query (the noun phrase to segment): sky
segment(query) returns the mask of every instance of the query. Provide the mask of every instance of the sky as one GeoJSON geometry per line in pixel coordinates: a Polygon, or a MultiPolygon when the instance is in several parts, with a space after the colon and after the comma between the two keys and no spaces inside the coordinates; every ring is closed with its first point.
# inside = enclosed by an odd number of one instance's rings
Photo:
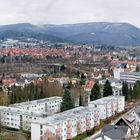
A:
{"type": "Polygon", "coordinates": [[[31,23],[36,25],[37,24],[70,24],[74,23],[95,22],[125,22],[130,23],[136,26],[140,27],[140,0],[0,0],[0,25],[10,24],[21,23],[31,23]]]}

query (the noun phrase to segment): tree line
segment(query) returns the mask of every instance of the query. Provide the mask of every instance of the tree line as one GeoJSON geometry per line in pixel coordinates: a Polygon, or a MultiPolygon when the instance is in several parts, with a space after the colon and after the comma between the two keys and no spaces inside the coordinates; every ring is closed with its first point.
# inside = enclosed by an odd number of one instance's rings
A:
{"type": "MultiPolygon", "coordinates": [[[[9,98],[9,103],[11,104],[34,100],[51,97],[52,96],[62,96],[62,101],[63,99],[61,106],[61,111],[65,111],[71,109],[75,107],[74,101],[74,97],[72,96],[72,92],[73,86],[71,82],[69,82],[67,86],[62,87],[54,82],[55,83],[50,83],[46,81],[42,81],[44,82],[41,84],[30,83],[29,85],[25,85],[25,87],[12,86],[10,90],[10,92],[8,96],[9,98]]],[[[91,101],[99,99],[103,97],[107,97],[108,96],[113,95],[112,87],[110,82],[109,81],[107,79],[103,87],[103,91],[101,94],[101,90],[98,82],[96,82],[93,86],[91,91],[90,98],[91,101]]],[[[124,95],[126,100],[129,100],[136,99],[140,98],[140,81],[138,81],[135,83],[133,89],[132,87],[128,85],[128,83],[124,81],[122,84],[122,95],[124,95]]],[[[79,98],[79,106],[83,106],[84,105],[82,96],[80,93],[79,98]]],[[[82,86],[85,81],[85,77],[83,75],[83,79],[82,79],[79,84],[81,87],[82,89],[82,86]]]]}
{"type": "Polygon", "coordinates": [[[103,88],[103,93],[101,93],[101,90],[98,82],[96,82],[93,86],[91,91],[90,98],[91,101],[99,99],[103,97],[107,97],[108,96],[113,95],[112,87],[109,81],[110,80],[106,80],[106,81],[103,88]]]}
{"type": "Polygon", "coordinates": [[[135,82],[133,88],[131,87],[133,86],[129,85],[126,81],[123,81],[122,86],[122,92],[125,97],[125,100],[128,101],[132,101],[133,99],[137,100],[135,99],[140,99],[140,81],[139,80],[135,82]]]}
{"type": "Polygon", "coordinates": [[[54,96],[61,96],[62,92],[63,91],[61,87],[57,82],[51,83],[47,81],[44,80],[41,84],[33,83],[33,82],[29,84],[24,86],[25,87],[15,86],[15,85],[10,88],[9,91],[9,95],[8,93],[9,99],[10,104],[18,103],[28,101],[35,100],[39,99],[46,98],[54,96]]]}
{"type": "MultiPolygon", "coordinates": [[[[140,99],[140,81],[137,81],[135,82],[133,87],[130,85],[125,81],[123,81],[122,84],[122,95],[125,96],[125,100],[128,101],[132,101],[133,99],[137,100],[135,99],[140,99]]],[[[106,80],[105,84],[103,88],[103,93],[101,93],[101,90],[99,85],[98,82],[95,83],[91,91],[90,99],[91,101],[99,99],[103,97],[109,96],[114,94],[113,93],[111,85],[109,81],[110,80],[106,80]]]]}

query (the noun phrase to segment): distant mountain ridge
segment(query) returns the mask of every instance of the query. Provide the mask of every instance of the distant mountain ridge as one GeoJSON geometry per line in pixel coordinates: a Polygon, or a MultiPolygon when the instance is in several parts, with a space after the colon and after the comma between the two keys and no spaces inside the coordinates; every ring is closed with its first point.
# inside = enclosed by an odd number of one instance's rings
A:
{"type": "Polygon", "coordinates": [[[54,25],[33,25],[29,23],[25,23],[8,25],[0,26],[0,39],[13,38],[33,38],[37,39],[50,41],[54,42],[61,41],[67,41],[75,43],[85,43],[96,44],[117,45],[132,46],[136,46],[140,45],[140,29],[130,24],[126,23],[119,23],[99,22],[94,22],[92,23],[82,23],[74,24],[54,25]]]}

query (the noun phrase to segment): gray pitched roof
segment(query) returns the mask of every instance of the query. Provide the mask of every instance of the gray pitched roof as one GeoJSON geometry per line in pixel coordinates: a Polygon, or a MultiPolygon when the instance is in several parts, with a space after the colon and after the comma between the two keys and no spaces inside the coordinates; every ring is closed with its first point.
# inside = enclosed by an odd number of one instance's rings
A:
{"type": "Polygon", "coordinates": [[[136,106],[135,108],[134,106],[134,111],[140,119],[140,106],[136,106]]]}
{"type": "Polygon", "coordinates": [[[128,126],[119,126],[109,125],[105,125],[102,130],[103,134],[104,135],[114,140],[120,140],[125,137],[126,134],[129,128],[128,126]]]}

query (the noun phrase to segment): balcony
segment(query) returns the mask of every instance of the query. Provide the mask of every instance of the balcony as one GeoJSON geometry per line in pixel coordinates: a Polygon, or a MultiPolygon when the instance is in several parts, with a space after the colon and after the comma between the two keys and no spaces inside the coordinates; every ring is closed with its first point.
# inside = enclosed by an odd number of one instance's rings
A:
{"type": "Polygon", "coordinates": [[[67,134],[67,139],[71,139],[72,138],[71,134],[67,134]]]}
{"type": "Polygon", "coordinates": [[[70,128],[72,126],[71,123],[68,123],[67,126],[67,128],[70,128]]]}
{"type": "Polygon", "coordinates": [[[86,123],[87,127],[88,126],[92,124],[89,122],[86,123]]]}
{"type": "Polygon", "coordinates": [[[94,114],[94,117],[99,117],[99,114],[95,113],[97,114],[94,114]]]}
{"type": "Polygon", "coordinates": [[[71,134],[72,130],[73,129],[68,129],[67,132],[67,134],[71,134]]]}
{"type": "Polygon", "coordinates": [[[61,132],[61,128],[57,128],[56,131],[57,135],[58,134],[61,132]]]}
{"type": "Polygon", "coordinates": [[[90,117],[86,117],[86,119],[87,121],[91,119],[90,117]]]}
{"type": "Polygon", "coordinates": [[[82,121],[83,120],[78,120],[77,124],[78,123],[79,125],[82,121]]]}

